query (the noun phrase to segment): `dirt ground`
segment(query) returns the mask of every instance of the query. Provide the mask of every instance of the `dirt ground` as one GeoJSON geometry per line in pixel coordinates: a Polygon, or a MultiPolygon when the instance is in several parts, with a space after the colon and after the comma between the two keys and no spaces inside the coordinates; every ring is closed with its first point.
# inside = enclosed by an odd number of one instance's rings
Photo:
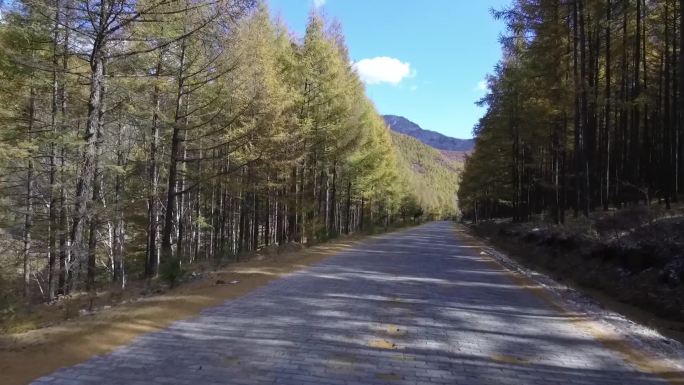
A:
{"type": "Polygon", "coordinates": [[[360,242],[362,238],[350,238],[262,259],[233,264],[222,270],[209,273],[201,278],[182,285],[163,294],[150,296],[68,320],[49,326],[22,333],[0,335],[0,385],[28,384],[31,380],[50,373],[59,368],[80,363],[96,355],[105,354],[132,341],[136,336],[165,328],[173,322],[199,314],[205,308],[217,305],[227,300],[237,298],[281,276],[306,267],[360,242]]]}

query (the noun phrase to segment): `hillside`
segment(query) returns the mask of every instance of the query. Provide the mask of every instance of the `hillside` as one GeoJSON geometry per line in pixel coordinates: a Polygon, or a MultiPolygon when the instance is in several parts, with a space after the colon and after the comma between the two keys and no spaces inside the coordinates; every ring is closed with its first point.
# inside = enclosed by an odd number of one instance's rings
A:
{"type": "Polygon", "coordinates": [[[471,151],[457,151],[439,150],[443,157],[450,160],[451,161],[461,163],[465,162],[465,159],[467,155],[471,153],[471,151]]]}
{"type": "Polygon", "coordinates": [[[410,136],[395,132],[391,132],[392,140],[396,152],[400,175],[408,189],[414,192],[419,206],[429,214],[435,217],[443,217],[456,214],[458,210],[457,200],[458,180],[462,165],[460,161],[448,158],[438,150],[431,147],[410,136]]]}
{"type": "Polygon", "coordinates": [[[457,152],[449,157],[462,158],[464,154],[473,150],[474,146],[474,139],[459,139],[450,137],[434,131],[423,129],[417,124],[401,116],[391,115],[383,115],[385,122],[393,131],[410,136],[436,149],[446,151],[450,153],[457,152]]]}

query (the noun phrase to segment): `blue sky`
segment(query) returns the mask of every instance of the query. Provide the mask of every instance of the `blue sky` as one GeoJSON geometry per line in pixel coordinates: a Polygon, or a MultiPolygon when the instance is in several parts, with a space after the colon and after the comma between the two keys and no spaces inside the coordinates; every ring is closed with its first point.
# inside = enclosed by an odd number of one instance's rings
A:
{"type": "Polygon", "coordinates": [[[272,13],[283,18],[290,28],[299,36],[303,35],[309,11],[313,7],[320,7],[329,18],[338,19],[342,24],[351,57],[366,83],[367,93],[375,103],[380,113],[402,115],[428,129],[438,131],[447,135],[462,138],[470,138],[473,126],[485,111],[473,104],[485,93],[482,82],[501,56],[498,38],[504,29],[502,22],[493,20],[489,11],[492,7],[498,9],[508,5],[511,0],[269,0],[272,13]]]}

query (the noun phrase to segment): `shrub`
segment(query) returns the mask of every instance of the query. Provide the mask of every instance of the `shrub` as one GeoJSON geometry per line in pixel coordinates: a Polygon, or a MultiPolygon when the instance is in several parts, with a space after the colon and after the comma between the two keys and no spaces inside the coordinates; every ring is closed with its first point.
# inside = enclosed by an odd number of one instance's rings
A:
{"type": "Polygon", "coordinates": [[[167,283],[172,288],[181,280],[185,273],[182,266],[180,259],[176,257],[166,259],[160,264],[159,275],[160,279],[167,283]]]}

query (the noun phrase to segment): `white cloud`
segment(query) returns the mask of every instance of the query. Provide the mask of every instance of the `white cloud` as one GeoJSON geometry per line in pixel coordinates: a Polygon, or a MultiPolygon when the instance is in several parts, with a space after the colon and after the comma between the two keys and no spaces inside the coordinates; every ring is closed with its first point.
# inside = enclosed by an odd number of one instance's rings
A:
{"type": "Polygon", "coordinates": [[[415,76],[415,71],[412,71],[410,63],[405,63],[395,58],[387,57],[374,57],[376,58],[363,59],[353,64],[353,68],[357,71],[362,81],[368,84],[374,84],[387,83],[395,85],[399,84],[404,78],[415,76]]]}
{"type": "Polygon", "coordinates": [[[481,80],[483,81],[478,82],[477,87],[476,85],[475,90],[480,91],[487,91],[488,89],[488,84],[486,80],[481,80]]]}
{"type": "Polygon", "coordinates": [[[326,4],[326,0],[313,0],[313,3],[315,8],[319,8],[326,4]]]}

